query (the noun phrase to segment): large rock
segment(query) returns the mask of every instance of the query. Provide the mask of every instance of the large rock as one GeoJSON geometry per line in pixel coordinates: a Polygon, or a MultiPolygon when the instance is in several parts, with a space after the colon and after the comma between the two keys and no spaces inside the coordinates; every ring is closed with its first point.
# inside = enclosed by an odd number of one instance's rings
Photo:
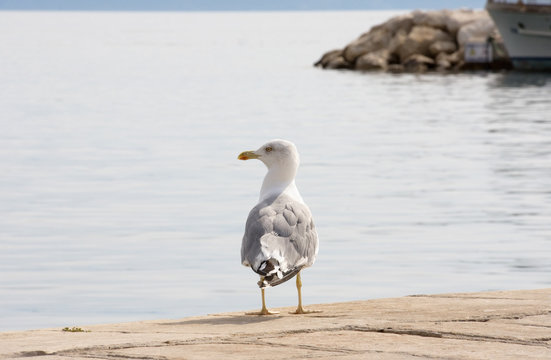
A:
{"type": "Polygon", "coordinates": [[[453,41],[436,41],[430,45],[429,50],[430,53],[433,57],[443,52],[446,53],[452,53],[456,51],[457,50],[457,46],[455,42],[453,41]]]}
{"type": "Polygon", "coordinates": [[[456,64],[464,60],[464,51],[463,49],[459,49],[459,50],[453,53],[448,55],[447,59],[453,64],[456,64]]]}
{"type": "Polygon", "coordinates": [[[380,49],[380,50],[368,53],[361,56],[357,58],[354,69],[358,70],[386,70],[388,64],[388,60],[390,53],[388,49],[380,49]]]}
{"type": "Polygon", "coordinates": [[[435,61],[437,70],[450,70],[459,64],[463,61],[463,50],[462,49],[450,54],[444,52],[440,53],[435,57],[435,61]]]}
{"type": "Polygon", "coordinates": [[[452,36],[456,36],[459,29],[465,25],[482,18],[488,17],[488,13],[485,11],[475,11],[471,9],[458,9],[460,10],[449,11],[446,21],[446,29],[452,36]]]}
{"type": "Polygon", "coordinates": [[[440,29],[444,30],[446,27],[449,12],[448,10],[432,11],[426,11],[415,10],[412,15],[413,22],[415,26],[426,26],[440,29]]]}
{"type": "Polygon", "coordinates": [[[410,14],[406,14],[393,17],[386,22],[381,25],[379,25],[385,29],[393,35],[394,35],[399,31],[405,31],[407,35],[410,31],[414,24],[413,17],[413,13],[408,13],[410,14]]]}
{"type": "Polygon", "coordinates": [[[452,64],[448,61],[444,59],[442,59],[436,62],[436,70],[441,72],[450,70],[452,68],[452,64]]]}
{"type": "Polygon", "coordinates": [[[485,39],[489,36],[494,35],[497,31],[494,23],[486,12],[486,16],[480,18],[474,21],[462,26],[457,33],[457,40],[458,44],[462,47],[468,42],[474,39],[485,39]]]}
{"type": "Polygon", "coordinates": [[[402,47],[406,40],[408,36],[408,31],[401,29],[400,31],[399,29],[391,40],[388,45],[388,49],[390,53],[399,55],[399,49],[402,47]]]}
{"type": "Polygon", "coordinates": [[[344,57],[348,62],[352,63],[360,56],[370,52],[379,50],[386,47],[392,37],[392,33],[383,27],[378,26],[351,43],[344,49],[344,57]]]}
{"type": "Polygon", "coordinates": [[[402,62],[403,62],[409,57],[414,54],[420,54],[426,56],[430,56],[430,45],[437,41],[453,41],[453,38],[442,30],[426,26],[414,26],[402,45],[397,50],[399,56],[402,62]]]}
{"type": "Polygon", "coordinates": [[[405,70],[404,66],[401,64],[391,64],[387,67],[386,71],[392,73],[403,73],[405,70]]]}
{"type": "Polygon", "coordinates": [[[332,59],[328,62],[324,68],[329,69],[349,69],[351,68],[351,64],[345,60],[343,56],[339,56],[332,59]]]}
{"type": "Polygon", "coordinates": [[[405,71],[412,72],[424,72],[431,68],[435,67],[435,62],[432,58],[419,54],[413,54],[406,59],[403,64],[405,71]]]}
{"type": "Polygon", "coordinates": [[[454,65],[450,59],[450,54],[448,54],[443,52],[438,54],[435,58],[435,62],[437,70],[442,71],[451,69],[453,65],[454,65]]]}
{"type": "Polygon", "coordinates": [[[459,29],[463,26],[472,22],[489,16],[486,11],[477,11],[470,9],[459,9],[457,10],[421,11],[417,10],[412,13],[412,17],[414,25],[420,25],[432,27],[447,31],[449,33],[453,36],[455,36],[459,29]]]}
{"type": "Polygon", "coordinates": [[[326,69],[328,63],[329,63],[336,58],[342,56],[343,50],[339,49],[335,50],[329,51],[322,55],[322,57],[313,65],[316,66],[321,66],[326,69]]]}
{"type": "Polygon", "coordinates": [[[351,64],[344,59],[343,54],[343,50],[333,50],[324,54],[314,65],[316,66],[320,66],[327,69],[347,69],[351,68],[351,64]]]}

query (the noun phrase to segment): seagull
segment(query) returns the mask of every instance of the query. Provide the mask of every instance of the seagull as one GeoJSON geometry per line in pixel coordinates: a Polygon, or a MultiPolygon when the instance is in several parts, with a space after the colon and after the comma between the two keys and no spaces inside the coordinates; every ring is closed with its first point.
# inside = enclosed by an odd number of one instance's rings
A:
{"type": "Polygon", "coordinates": [[[262,304],[262,309],[258,312],[247,314],[262,315],[272,315],[279,312],[267,310],[265,300],[265,288],[278,285],[287,281],[296,275],[296,284],[298,295],[298,306],[294,314],[305,314],[319,311],[307,310],[303,308],[301,292],[302,283],[300,273],[302,269],[313,265],[318,253],[319,245],[318,237],[310,210],[303,200],[295,183],[295,177],[300,163],[298,151],[293,143],[285,140],[276,139],[268,142],[255,151],[245,151],[239,154],[238,160],[258,159],[263,162],[268,170],[262,185],[258,204],[251,210],[246,221],[245,232],[242,240],[241,255],[242,264],[250,268],[260,276],[259,286],[261,290],[262,304]]]}

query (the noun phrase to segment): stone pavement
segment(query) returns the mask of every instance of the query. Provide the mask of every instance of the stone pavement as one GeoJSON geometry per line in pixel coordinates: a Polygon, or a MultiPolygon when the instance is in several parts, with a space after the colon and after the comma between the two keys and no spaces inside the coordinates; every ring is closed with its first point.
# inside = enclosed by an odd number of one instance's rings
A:
{"type": "Polygon", "coordinates": [[[188,359],[192,360],[201,359],[336,359],[340,360],[363,359],[551,359],[551,289],[432,295],[420,295],[397,298],[314,305],[310,307],[324,312],[305,315],[287,314],[294,308],[282,308],[280,316],[253,316],[242,313],[226,313],[175,320],[165,320],[86,326],[81,327],[90,332],[65,332],[60,329],[50,329],[0,333],[0,359],[21,359],[34,358],[38,360],[85,359],[188,359]]]}

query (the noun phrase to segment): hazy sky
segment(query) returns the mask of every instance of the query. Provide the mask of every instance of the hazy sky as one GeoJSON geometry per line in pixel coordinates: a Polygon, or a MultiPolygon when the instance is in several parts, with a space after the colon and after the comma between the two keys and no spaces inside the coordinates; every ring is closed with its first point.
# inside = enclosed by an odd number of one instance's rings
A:
{"type": "Polygon", "coordinates": [[[367,10],[386,9],[412,9],[473,8],[484,8],[485,0],[463,0],[459,1],[443,0],[413,0],[409,1],[401,0],[0,0],[0,10],[160,10],[200,11],[219,10],[348,10],[363,9],[367,10]]]}

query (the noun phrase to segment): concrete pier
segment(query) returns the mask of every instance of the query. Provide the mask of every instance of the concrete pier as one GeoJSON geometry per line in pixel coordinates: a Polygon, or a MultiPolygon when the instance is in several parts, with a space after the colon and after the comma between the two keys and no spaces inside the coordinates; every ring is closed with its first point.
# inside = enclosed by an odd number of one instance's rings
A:
{"type": "Polygon", "coordinates": [[[309,307],[323,312],[304,315],[290,315],[291,308],[281,308],[278,316],[253,316],[242,313],[226,313],[180,319],[86,326],[81,327],[87,332],[73,332],[51,329],[0,333],[0,359],[17,359],[36,358],[41,360],[84,359],[272,359],[430,359],[551,359],[551,289],[523,291],[509,291],[410,296],[397,298],[313,305],[309,307]]]}

